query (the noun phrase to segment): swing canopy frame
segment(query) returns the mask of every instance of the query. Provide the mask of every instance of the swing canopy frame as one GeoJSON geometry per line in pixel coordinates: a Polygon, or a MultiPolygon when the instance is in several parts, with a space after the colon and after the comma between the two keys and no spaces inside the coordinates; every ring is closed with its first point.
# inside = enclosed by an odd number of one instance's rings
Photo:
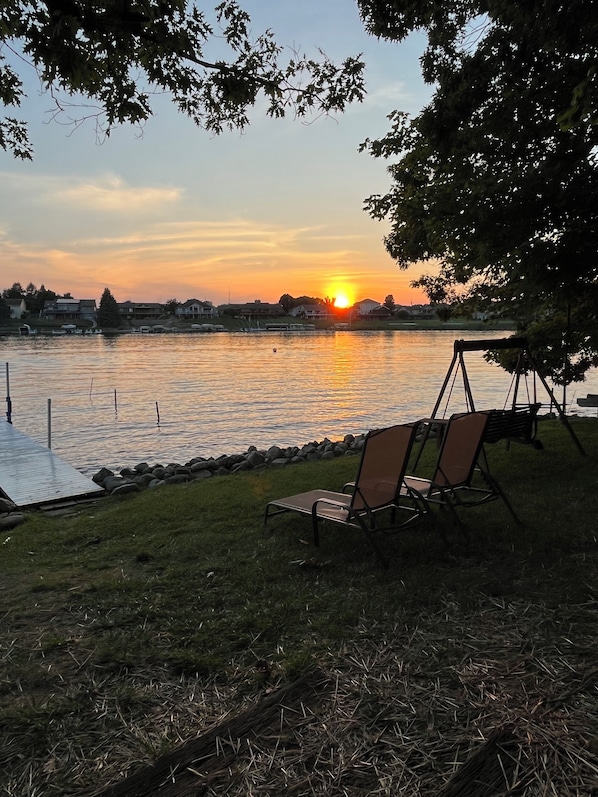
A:
{"type": "Polygon", "coordinates": [[[454,341],[453,357],[432,412],[431,419],[436,419],[445,394],[456,378],[458,371],[462,374],[468,412],[475,412],[476,408],[466,367],[464,353],[469,352],[513,349],[519,351],[511,388],[512,396],[511,406],[507,408],[508,396],[504,408],[493,410],[493,418],[486,431],[484,441],[492,444],[500,439],[530,444],[542,449],[541,443],[536,440],[537,422],[538,413],[542,405],[537,399],[536,388],[536,377],[540,380],[547,394],[580,453],[585,457],[585,452],[569,423],[563,407],[559,403],[544,376],[539,370],[531,352],[526,337],[512,337],[497,339],[467,340],[459,339],[454,341]],[[533,400],[528,395],[526,403],[517,404],[521,377],[533,372],[534,378],[533,400]]]}

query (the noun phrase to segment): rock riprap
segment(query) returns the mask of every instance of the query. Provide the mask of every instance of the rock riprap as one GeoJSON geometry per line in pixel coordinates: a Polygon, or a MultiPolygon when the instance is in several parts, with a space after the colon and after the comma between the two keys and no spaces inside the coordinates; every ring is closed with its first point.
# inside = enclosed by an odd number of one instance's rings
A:
{"type": "Polygon", "coordinates": [[[25,515],[18,511],[17,507],[13,502],[6,498],[0,497],[0,531],[5,531],[13,528],[25,522],[25,515]]]}
{"type": "Polygon", "coordinates": [[[197,457],[184,464],[171,463],[166,465],[142,462],[132,467],[125,467],[117,474],[107,468],[102,468],[92,476],[93,481],[104,488],[107,493],[116,495],[142,491],[164,485],[183,483],[232,474],[243,471],[258,470],[268,467],[284,467],[292,464],[355,455],[361,453],[365,435],[354,436],[348,433],[341,441],[333,442],[326,438],[321,442],[311,442],[300,447],[296,446],[283,447],[274,445],[262,450],[251,445],[244,454],[230,455],[223,455],[216,458],[197,457]]]}

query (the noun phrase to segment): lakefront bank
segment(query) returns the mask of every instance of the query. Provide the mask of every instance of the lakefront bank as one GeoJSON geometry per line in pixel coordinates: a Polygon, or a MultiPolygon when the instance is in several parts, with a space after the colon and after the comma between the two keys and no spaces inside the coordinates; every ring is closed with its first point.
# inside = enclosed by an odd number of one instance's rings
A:
{"type": "Polygon", "coordinates": [[[59,321],[31,318],[21,320],[13,319],[0,323],[0,338],[4,336],[90,334],[100,333],[109,336],[133,334],[158,334],[175,333],[192,334],[215,331],[221,332],[310,331],[387,331],[400,330],[457,331],[461,330],[486,332],[491,329],[497,332],[510,331],[516,326],[510,319],[495,319],[490,322],[456,317],[442,322],[438,317],[407,319],[396,318],[367,320],[363,319],[306,321],[292,316],[285,316],[259,320],[222,315],[208,323],[196,323],[178,320],[173,317],[131,324],[124,324],[117,328],[102,328],[82,322],[68,324],[68,329],[59,321]]]}

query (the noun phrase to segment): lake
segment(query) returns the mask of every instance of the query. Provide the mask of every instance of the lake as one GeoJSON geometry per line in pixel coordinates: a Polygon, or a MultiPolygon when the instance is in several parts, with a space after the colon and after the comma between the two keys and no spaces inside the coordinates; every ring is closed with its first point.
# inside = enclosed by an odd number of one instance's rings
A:
{"type": "MultiPolygon", "coordinates": [[[[309,441],[338,440],[345,436],[430,415],[452,360],[454,339],[489,339],[509,336],[504,332],[479,332],[398,330],[283,333],[218,333],[126,335],[4,337],[0,341],[0,357],[8,366],[13,425],[46,446],[49,416],[52,451],[88,476],[104,466],[117,470],[144,461],[151,463],[185,463],[193,457],[243,453],[251,444],[263,449],[271,445],[301,445],[309,441]]],[[[481,352],[467,352],[465,358],[476,409],[502,408],[509,400],[512,377],[484,360],[481,352]]],[[[466,409],[461,373],[447,392],[438,415],[466,409]]],[[[598,377],[594,372],[585,384],[568,388],[567,398],[576,414],[595,414],[596,410],[576,408],[575,396],[598,391],[598,377]]],[[[538,381],[538,398],[549,408],[549,396],[538,381]]],[[[526,387],[522,379],[520,403],[527,402],[526,387]]]]}

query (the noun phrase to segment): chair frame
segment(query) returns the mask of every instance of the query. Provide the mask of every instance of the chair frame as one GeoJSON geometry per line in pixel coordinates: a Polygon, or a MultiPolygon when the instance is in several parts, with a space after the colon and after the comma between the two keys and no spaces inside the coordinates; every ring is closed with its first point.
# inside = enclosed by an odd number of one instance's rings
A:
{"type": "Polygon", "coordinates": [[[412,476],[405,476],[405,491],[409,494],[415,493],[422,502],[438,505],[442,509],[448,509],[456,523],[463,529],[463,524],[457,512],[457,508],[468,508],[482,505],[495,500],[501,499],[517,524],[521,525],[521,521],[499,483],[490,473],[484,449],[484,442],[488,427],[493,423],[495,410],[481,412],[462,413],[451,416],[445,428],[433,476],[429,479],[412,476]],[[468,455],[459,462],[453,451],[464,442],[463,429],[469,436],[470,445],[468,455]],[[473,485],[473,481],[478,474],[484,486],[473,485]],[[455,466],[461,474],[455,477],[455,466]]]}
{"type": "Polygon", "coordinates": [[[429,511],[425,503],[421,503],[418,496],[404,495],[404,478],[419,423],[409,423],[371,431],[366,435],[354,488],[350,493],[321,490],[314,490],[268,502],[265,512],[264,527],[270,517],[291,511],[311,516],[314,545],[319,547],[319,521],[324,520],[363,531],[382,565],[388,568],[388,563],[374,538],[374,532],[396,532],[424,517],[429,511]],[[393,459],[392,466],[385,472],[384,462],[381,466],[374,460],[378,446],[388,447],[393,459]],[[386,510],[390,511],[390,526],[379,526],[378,514],[386,510]],[[408,512],[408,517],[402,522],[397,522],[398,511],[408,512]],[[380,472],[372,479],[372,470],[380,472]]]}

